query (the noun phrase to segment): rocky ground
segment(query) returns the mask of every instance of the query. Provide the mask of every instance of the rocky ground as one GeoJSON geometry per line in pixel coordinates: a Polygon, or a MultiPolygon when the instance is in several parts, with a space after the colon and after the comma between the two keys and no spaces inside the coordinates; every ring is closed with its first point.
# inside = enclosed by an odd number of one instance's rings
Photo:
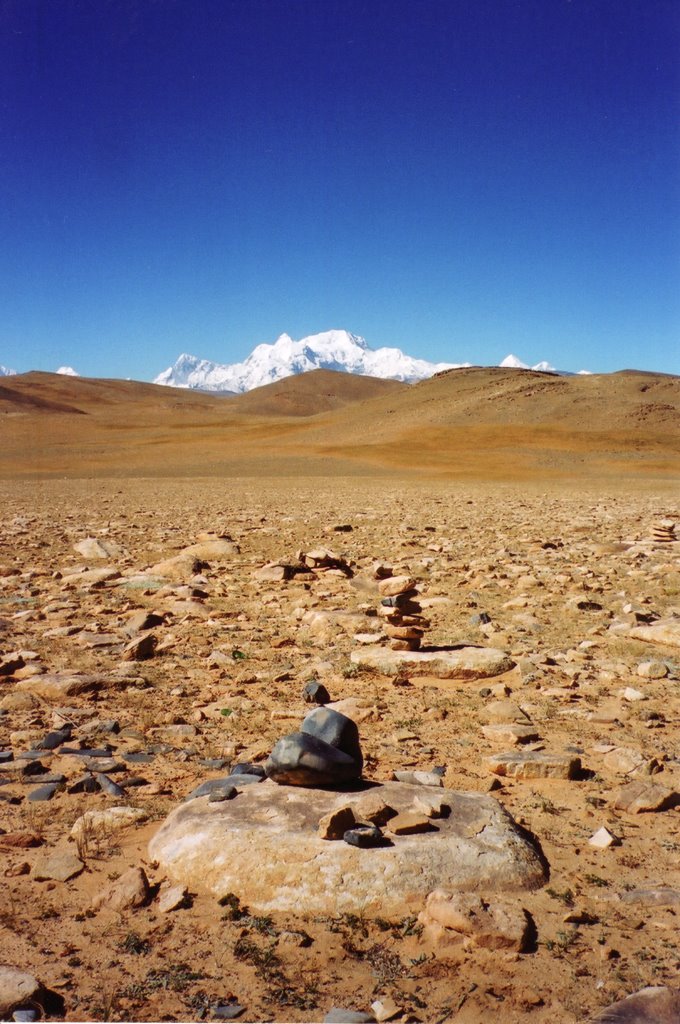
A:
{"type": "MultiPolygon", "coordinates": [[[[680,542],[652,539],[653,524],[679,515],[669,496],[403,482],[317,479],[311,481],[227,480],[12,483],[5,488],[0,544],[0,845],[4,877],[0,898],[1,960],[34,975],[54,994],[47,1012],[71,1020],[180,1020],[319,1021],[335,1006],[363,1011],[383,1020],[479,1022],[490,1019],[577,1022],[646,985],[673,983],[678,973],[677,915],[680,904],[680,764],[677,741],[680,706],[680,542]],[[517,893],[483,894],[490,906],[522,912],[532,927],[519,945],[432,927],[417,915],[309,911],[302,898],[294,911],[262,913],[238,897],[170,878],[147,848],[165,818],[200,782],[226,775],[232,762],[264,762],[279,737],[296,729],[307,710],[302,689],[315,679],[359,726],[366,778],[385,782],[404,769],[439,775],[445,789],[491,795],[537,840],[550,868],[545,886],[517,893]],[[376,563],[417,579],[428,628],[424,650],[471,645],[501,650],[500,675],[452,680],[368,662],[364,654],[380,632],[376,563]],[[323,548],[338,556],[330,567],[299,556],[323,548]]],[[[271,853],[253,849],[250,872],[271,853]]]]}

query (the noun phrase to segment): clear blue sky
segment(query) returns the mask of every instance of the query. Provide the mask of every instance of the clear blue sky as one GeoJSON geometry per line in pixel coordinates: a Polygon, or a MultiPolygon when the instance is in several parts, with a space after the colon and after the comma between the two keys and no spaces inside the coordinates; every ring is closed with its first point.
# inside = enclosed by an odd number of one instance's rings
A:
{"type": "Polygon", "coordinates": [[[150,379],[184,351],[226,363],[243,359],[256,343],[342,327],[364,336],[372,347],[394,345],[425,359],[495,363],[512,351],[529,363],[545,358],[563,368],[605,370],[634,366],[680,373],[680,1],[659,0],[0,0],[0,363],[20,371],[71,364],[82,374],[150,379]]]}

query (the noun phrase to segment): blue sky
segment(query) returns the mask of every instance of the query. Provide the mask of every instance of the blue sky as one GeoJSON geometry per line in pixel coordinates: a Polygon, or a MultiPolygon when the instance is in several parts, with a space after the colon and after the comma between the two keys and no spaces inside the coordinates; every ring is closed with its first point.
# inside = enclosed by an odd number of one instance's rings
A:
{"type": "Polygon", "coordinates": [[[0,0],[0,363],[21,371],[70,364],[83,374],[151,379],[183,351],[224,362],[240,361],[257,343],[342,327],[364,336],[372,347],[394,345],[427,359],[495,363],[512,351],[530,364],[544,358],[563,368],[602,371],[631,367],[680,372],[680,2],[663,0],[0,0]]]}

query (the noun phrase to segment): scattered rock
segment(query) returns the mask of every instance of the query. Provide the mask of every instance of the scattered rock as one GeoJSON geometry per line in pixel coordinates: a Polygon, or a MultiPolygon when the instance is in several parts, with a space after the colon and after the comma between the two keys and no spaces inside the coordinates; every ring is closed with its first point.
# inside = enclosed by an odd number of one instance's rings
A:
{"type": "Polygon", "coordinates": [[[17,968],[7,965],[0,965],[0,1019],[9,1020],[13,1012],[21,1007],[36,1007],[40,1010],[44,1005],[46,993],[40,981],[30,974],[17,968]]]}
{"type": "Polygon", "coordinates": [[[598,849],[606,849],[614,845],[620,845],[621,840],[617,837],[604,826],[603,826],[588,839],[588,844],[598,849]]]}
{"type": "Polygon", "coordinates": [[[137,908],[144,905],[148,901],[150,894],[148,879],[143,869],[139,867],[131,867],[109,886],[95,896],[92,902],[92,909],[106,909],[119,912],[137,908]]]}
{"type": "Polygon", "coordinates": [[[158,908],[160,913],[167,913],[175,910],[181,907],[185,904],[187,893],[186,887],[182,885],[171,885],[166,888],[162,888],[159,894],[158,903],[158,908]]]}
{"type": "Polygon", "coordinates": [[[74,822],[69,835],[78,842],[86,843],[88,839],[112,833],[131,824],[138,824],[148,819],[148,812],[142,809],[129,806],[115,806],[105,809],[87,811],[74,822]]]}
{"type": "Polygon", "coordinates": [[[630,814],[636,814],[646,812],[663,811],[675,806],[678,800],[678,793],[661,785],[641,780],[637,780],[630,783],[622,788],[616,798],[614,808],[630,814]]]}
{"type": "Polygon", "coordinates": [[[531,922],[525,910],[508,900],[496,896],[488,900],[471,893],[453,893],[438,889],[428,895],[424,909],[418,918],[425,928],[425,937],[438,943],[449,941],[461,941],[465,937],[471,940],[475,945],[489,949],[507,949],[523,952],[528,946],[531,922]]]}
{"type": "Polygon", "coordinates": [[[576,778],[581,769],[581,762],[579,757],[568,753],[561,754],[542,752],[512,752],[500,753],[486,758],[487,765],[494,774],[519,779],[536,779],[543,778],[572,779],[576,778]]]}
{"type": "Polygon", "coordinates": [[[499,649],[464,646],[459,648],[427,651],[397,651],[381,647],[367,648],[351,652],[350,659],[353,664],[376,670],[385,675],[404,673],[412,676],[425,675],[445,679],[473,680],[491,677],[510,671],[516,663],[507,655],[499,649]]]}
{"type": "Polygon", "coordinates": [[[346,832],[354,827],[356,823],[356,819],[353,809],[348,806],[343,806],[329,812],[320,819],[318,827],[318,834],[321,839],[330,840],[341,840],[346,832]]]}
{"type": "Polygon", "coordinates": [[[33,868],[33,876],[35,880],[40,881],[52,880],[65,882],[78,875],[84,870],[85,865],[79,857],[69,851],[57,850],[38,857],[33,868]]]}

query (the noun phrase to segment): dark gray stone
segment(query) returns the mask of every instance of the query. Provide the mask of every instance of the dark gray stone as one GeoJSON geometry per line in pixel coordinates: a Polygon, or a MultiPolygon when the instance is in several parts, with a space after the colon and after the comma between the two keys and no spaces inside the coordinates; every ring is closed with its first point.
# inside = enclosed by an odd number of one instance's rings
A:
{"type": "Polygon", "coordinates": [[[208,797],[208,803],[220,803],[233,798],[237,795],[237,791],[235,787],[230,785],[225,784],[221,787],[217,787],[211,791],[208,797]]]}
{"type": "Polygon", "coordinates": [[[358,727],[354,721],[341,713],[325,707],[310,712],[305,718],[299,732],[313,736],[336,748],[359,763],[359,772],[363,766],[363,759],[359,739],[358,727]]]}
{"type": "Polygon", "coordinates": [[[265,771],[263,765],[250,762],[241,762],[233,765],[230,769],[230,775],[241,775],[245,774],[257,776],[261,778],[265,778],[265,771]]]}
{"type": "Polygon", "coordinates": [[[224,792],[230,788],[238,789],[247,785],[258,784],[264,781],[264,776],[241,773],[237,775],[232,774],[228,776],[218,779],[206,780],[193,790],[184,798],[185,802],[194,799],[205,796],[210,797],[213,792],[224,792]]]}
{"type": "MultiPolygon", "coordinates": [[[[52,784],[52,783],[61,784],[66,781],[66,777],[63,773],[50,772],[40,774],[39,779],[41,785],[52,784]]],[[[29,777],[21,777],[18,781],[25,785],[31,785],[38,781],[38,777],[29,777]]]]}
{"type": "Polygon", "coordinates": [[[49,783],[51,784],[42,785],[33,790],[29,793],[27,798],[29,802],[41,802],[51,800],[60,787],[59,783],[49,783]]]}
{"type": "Polygon", "coordinates": [[[8,763],[14,760],[13,750],[2,750],[0,753],[0,764],[8,763]]]}
{"type": "Polygon", "coordinates": [[[64,755],[77,756],[89,758],[110,758],[112,753],[112,747],[100,748],[84,748],[62,747],[59,754],[64,755]]]}
{"type": "Polygon", "coordinates": [[[125,753],[122,756],[124,761],[133,764],[147,764],[152,763],[155,757],[155,754],[141,751],[125,753]]]}
{"type": "Polygon", "coordinates": [[[324,705],[330,702],[330,695],[326,687],[322,684],[315,680],[311,680],[304,687],[302,696],[305,703],[324,705]]]}
{"type": "Polygon", "coordinates": [[[343,837],[344,843],[361,848],[369,848],[379,846],[385,844],[385,838],[380,828],[374,825],[358,825],[344,833],[343,837]]]}
{"type": "Polygon", "coordinates": [[[282,738],[275,745],[270,756],[265,765],[265,770],[268,777],[281,784],[308,786],[330,786],[343,784],[356,780],[361,777],[362,762],[323,740],[304,732],[296,732],[282,738]]]}
{"type": "Polygon", "coordinates": [[[69,794],[92,793],[98,792],[100,788],[95,776],[87,775],[77,780],[68,787],[69,794]]]}
{"type": "Polygon", "coordinates": [[[230,1003],[228,1004],[220,1004],[213,1007],[212,1011],[214,1019],[219,1020],[232,1020],[237,1018],[245,1011],[245,1007],[237,1003],[230,1003]]]}
{"type": "Polygon", "coordinates": [[[72,729],[71,725],[66,725],[61,729],[48,732],[44,738],[36,744],[36,750],[53,750],[67,742],[71,739],[72,729]]]}
{"type": "Polygon", "coordinates": [[[229,763],[228,759],[220,758],[201,758],[197,761],[201,766],[213,770],[221,770],[228,767],[229,763]]]}
{"type": "Polygon", "coordinates": [[[94,777],[102,792],[114,797],[121,797],[125,795],[125,790],[106,775],[102,773],[97,773],[94,777]]]}

